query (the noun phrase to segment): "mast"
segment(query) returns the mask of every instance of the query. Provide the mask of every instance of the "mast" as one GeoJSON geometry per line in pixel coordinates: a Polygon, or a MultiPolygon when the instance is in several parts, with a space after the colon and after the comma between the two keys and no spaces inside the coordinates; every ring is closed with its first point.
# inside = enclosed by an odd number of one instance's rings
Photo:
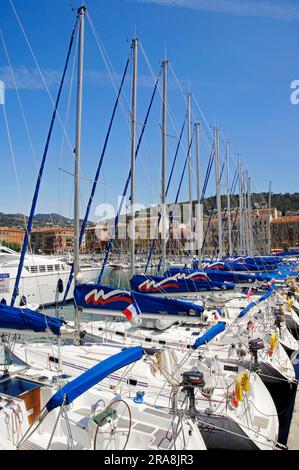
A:
{"type": "Polygon", "coordinates": [[[228,227],[228,250],[230,258],[232,255],[232,236],[231,229],[232,231],[231,220],[231,215],[230,210],[231,212],[230,195],[230,164],[229,160],[230,156],[230,146],[229,142],[227,142],[226,147],[226,166],[227,186],[227,207],[228,227]]]}
{"type": "Polygon", "coordinates": [[[241,157],[239,153],[238,155],[238,163],[239,183],[239,217],[240,221],[239,226],[239,254],[241,257],[244,253],[243,244],[243,199],[242,188],[243,184],[242,180],[241,157]]]}
{"type": "Polygon", "coordinates": [[[166,269],[166,148],[167,118],[167,71],[168,61],[164,60],[162,63],[163,71],[163,86],[162,109],[162,189],[161,193],[162,225],[161,241],[162,255],[162,272],[164,273],[166,269]]]}
{"type": "Polygon", "coordinates": [[[201,232],[202,228],[201,209],[201,195],[200,174],[200,122],[195,123],[196,133],[196,159],[197,165],[196,169],[197,169],[196,175],[197,181],[196,180],[197,198],[197,214],[196,212],[197,225],[196,223],[197,229],[196,237],[197,243],[197,252],[199,264],[199,268],[203,267],[202,266],[202,247],[201,232]]]}
{"type": "Polygon", "coordinates": [[[192,173],[192,163],[191,142],[191,105],[190,101],[191,97],[191,93],[187,93],[187,104],[188,126],[188,156],[187,154],[188,160],[188,170],[189,192],[189,197],[190,219],[190,233],[191,235],[192,225],[192,173]]]}
{"type": "Polygon", "coordinates": [[[131,123],[131,247],[131,276],[135,275],[135,220],[134,216],[135,194],[135,165],[136,143],[136,115],[137,93],[137,75],[138,53],[138,39],[136,38],[132,40],[133,58],[133,71],[132,94],[132,100],[131,123]]]}
{"type": "MultiPolygon", "coordinates": [[[[80,25],[79,38],[78,72],[77,97],[77,106],[76,129],[75,161],[75,174],[74,203],[74,262],[73,260],[74,268],[74,284],[76,285],[80,267],[80,248],[79,244],[80,230],[80,169],[81,147],[82,114],[82,99],[83,77],[84,53],[84,42],[85,20],[86,6],[81,6],[78,10],[79,21],[80,25]]],[[[79,311],[76,307],[75,312],[75,327],[76,331],[79,331],[80,325],[79,311]]]]}
{"type": "Polygon", "coordinates": [[[253,242],[253,235],[252,216],[252,210],[251,191],[251,178],[252,177],[248,176],[248,210],[249,218],[248,216],[249,222],[249,255],[252,256],[253,256],[254,247],[253,242]]]}
{"type": "Polygon", "coordinates": [[[222,229],[221,206],[220,183],[220,171],[219,148],[219,130],[216,126],[214,129],[214,134],[215,156],[215,173],[216,191],[217,213],[217,217],[218,239],[218,256],[220,260],[223,256],[222,245],[222,229]]]}
{"type": "Polygon", "coordinates": [[[268,250],[269,256],[271,253],[271,205],[272,187],[272,183],[273,182],[269,181],[269,198],[268,207],[269,211],[268,224],[268,250]]]}
{"type": "Polygon", "coordinates": [[[248,212],[247,183],[247,172],[243,170],[243,188],[244,208],[244,251],[246,255],[247,256],[248,256],[249,250],[249,231],[248,216],[248,212]]]}

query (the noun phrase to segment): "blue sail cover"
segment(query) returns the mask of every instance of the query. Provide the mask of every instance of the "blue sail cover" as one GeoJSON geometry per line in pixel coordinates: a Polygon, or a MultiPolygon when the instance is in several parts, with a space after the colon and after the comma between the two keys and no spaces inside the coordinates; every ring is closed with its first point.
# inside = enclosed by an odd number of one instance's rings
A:
{"type": "Polygon", "coordinates": [[[86,309],[90,309],[105,310],[103,309],[122,311],[134,302],[137,303],[141,313],[151,313],[167,315],[167,314],[189,316],[196,316],[200,317],[204,309],[202,306],[180,300],[164,298],[125,290],[99,284],[79,284],[75,287],[74,294],[75,302],[80,307],[86,309]]]}
{"type": "Polygon", "coordinates": [[[254,307],[259,303],[263,302],[271,296],[275,290],[274,288],[270,288],[268,292],[258,299],[257,301],[253,302],[252,302],[248,305],[239,313],[238,318],[242,318],[243,317],[254,307]]]}
{"type": "Polygon", "coordinates": [[[207,277],[210,281],[223,283],[226,282],[235,284],[242,283],[252,283],[262,280],[265,275],[265,280],[269,280],[269,276],[265,274],[259,273],[249,274],[238,272],[227,271],[213,270],[205,271],[196,269],[182,268],[178,268],[174,267],[169,269],[164,273],[164,277],[173,276],[177,274],[184,274],[188,275],[197,273],[207,277]]]}
{"type": "Polygon", "coordinates": [[[192,347],[194,350],[205,344],[209,342],[215,337],[226,329],[226,323],[224,322],[219,322],[211,328],[196,340],[192,347]]]}
{"type": "Polygon", "coordinates": [[[272,295],[275,290],[276,289],[272,288],[270,289],[269,290],[269,291],[257,300],[257,304],[258,303],[262,302],[267,299],[272,295]]]}
{"type": "Polygon", "coordinates": [[[256,267],[256,270],[277,270],[280,264],[283,260],[283,258],[281,257],[267,256],[257,256],[255,257],[238,257],[234,259],[230,260],[237,263],[239,263],[244,264],[248,266],[250,265],[256,267]]]}
{"type": "Polygon", "coordinates": [[[279,255],[280,257],[299,256],[299,251],[283,251],[285,252],[280,252],[279,255]]]}
{"type": "Polygon", "coordinates": [[[250,303],[239,313],[238,318],[241,318],[247,314],[252,308],[256,306],[257,302],[252,302],[250,303]]]}
{"type": "Polygon", "coordinates": [[[236,257],[234,258],[226,258],[220,261],[209,261],[203,264],[204,269],[210,270],[235,271],[264,271],[268,272],[269,271],[277,270],[284,258],[274,257],[257,257],[253,258],[245,257],[236,257]]]}
{"type": "Polygon", "coordinates": [[[178,293],[194,293],[202,291],[221,290],[231,290],[235,288],[235,284],[220,282],[215,282],[210,280],[207,273],[200,271],[196,271],[189,274],[179,273],[169,276],[163,277],[144,275],[134,275],[130,281],[132,290],[148,294],[165,293],[173,294],[178,293]]]}
{"type": "Polygon", "coordinates": [[[104,360],[64,386],[57,392],[53,395],[46,405],[48,412],[64,404],[67,405],[73,402],[77,398],[102,380],[107,377],[115,371],[120,369],[141,359],[143,355],[144,351],[142,347],[139,346],[126,349],[104,360]]]}
{"type": "Polygon", "coordinates": [[[8,306],[5,304],[0,303],[0,330],[4,330],[8,329],[13,330],[28,331],[28,330],[39,333],[46,332],[49,330],[56,335],[60,335],[60,328],[64,323],[62,320],[39,313],[26,308],[20,308],[8,306]]]}
{"type": "Polygon", "coordinates": [[[282,261],[282,257],[274,256],[257,256],[255,257],[240,257],[232,258],[231,260],[235,262],[241,262],[245,261],[245,263],[254,264],[260,264],[264,265],[268,264],[271,265],[280,263],[282,261]]]}
{"type": "Polygon", "coordinates": [[[287,276],[287,274],[280,271],[271,271],[266,273],[267,272],[260,273],[262,272],[255,273],[256,279],[259,281],[269,281],[282,279],[282,280],[286,278],[287,276]]]}

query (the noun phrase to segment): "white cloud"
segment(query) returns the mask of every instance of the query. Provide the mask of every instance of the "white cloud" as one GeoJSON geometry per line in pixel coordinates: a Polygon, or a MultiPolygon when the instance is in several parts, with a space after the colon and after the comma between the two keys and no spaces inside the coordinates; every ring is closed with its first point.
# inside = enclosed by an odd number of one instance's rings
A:
{"type": "MultiPolygon", "coordinates": [[[[28,91],[44,90],[44,85],[37,68],[29,68],[25,66],[18,66],[13,69],[16,85],[19,90],[30,90],[28,91]]],[[[108,86],[112,87],[112,86],[109,74],[106,72],[89,69],[84,71],[84,80],[88,83],[97,86],[107,87],[108,86]]],[[[61,80],[62,72],[55,69],[46,69],[42,71],[43,75],[49,89],[56,88],[59,86],[61,80]]],[[[0,79],[5,85],[6,89],[14,89],[15,87],[10,68],[7,66],[2,66],[0,69],[0,79]]],[[[138,77],[138,86],[145,88],[153,88],[155,83],[154,79],[151,75],[141,74],[138,77]]],[[[122,77],[122,73],[116,73],[116,79],[119,85],[122,77]]],[[[130,82],[132,77],[128,74],[126,78],[126,82],[130,82]]],[[[70,77],[67,77],[66,82],[70,82],[70,77]]],[[[170,86],[174,87],[174,83],[170,82],[170,86]]]]}
{"type": "MultiPolygon", "coordinates": [[[[44,91],[44,85],[37,69],[23,66],[18,66],[13,69],[16,85],[19,90],[40,91],[44,91]]],[[[181,89],[187,90],[191,87],[207,88],[208,87],[239,88],[243,89],[247,85],[233,84],[231,83],[227,84],[195,79],[191,80],[186,77],[178,77],[181,89]]],[[[89,69],[84,72],[84,83],[97,87],[112,88],[111,80],[107,72],[89,69]]],[[[57,89],[60,83],[62,71],[54,69],[44,69],[42,73],[49,89],[57,89]]],[[[3,65],[0,69],[0,84],[3,82],[7,90],[14,89],[14,82],[12,78],[10,68],[3,65]]],[[[153,90],[155,82],[154,78],[149,74],[138,74],[138,85],[139,87],[153,90]]],[[[170,76],[168,80],[168,90],[178,90],[178,85],[175,79],[170,76]]],[[[123,74],[116,73],[117,82],[119,85],[123,74]]],[[[127,86],[131,81],[131,77],[129,73],[126,78],[127,86]]],[[[65,81],[68,86],[70,82],[70,76],[65,81]]]]}
{"type": "MultiPolygon", "coordinates": [[[[44,85],[37,69],[21,66],[13,69],[14,76],[17,88],[21,90],[40,90],[44,89],[44,85]]],[[[0,79],[4,82],[6,89],[14,89],[15,87],[10,68],[7,66],[2,66],[0,69],[0,79]]],[[[44,70],[43,74],[48,87],[51,88],[59,83],[61,75],[61,72],[54,70],[44,70]]]]}
{"type": "Polygon", "coordinates": [[[3,83],[0,79],[0,105],[4,105],[5,101],[5,86],[4,81],[3,83]]]}
{"type": "Polygon", "coordinates": [[[289,2],[272,0],[270,1],[258,0],[126,0],[128,1],[142,3],[155,4],[168,7],[177,7],[199,11],[215,13],[222,13],[240,16],[262,17],[287,21],[295,21],[299,20],[299,8],[289,2]]]}

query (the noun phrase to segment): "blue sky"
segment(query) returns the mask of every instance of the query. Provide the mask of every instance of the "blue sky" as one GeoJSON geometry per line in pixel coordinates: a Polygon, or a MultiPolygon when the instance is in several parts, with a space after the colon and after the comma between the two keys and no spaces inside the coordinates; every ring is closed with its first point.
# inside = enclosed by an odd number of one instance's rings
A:
{"type": "MultiPolygon", "coordinates": [[[[273,192],[297,192],[299,107],[290,103],[290,83],[299,78],[298,36],[299,10],[298,2],[290,0],[112,0],[108,1],[90,0],[86,2],[91,21],[97,31],[117,77],[121,76],[129,52],[131,40],[137,33],[142,45],[139,51],[138,128],[140,132],[154,83],[147,59],[156,75],[166,52],[171,64],[169,71],[169,101],[167,154],[169,171],[186,106],[183,92],[192,91],[192,121],[200,120],[202,127],[201,158],[203,179],[210,151],[211,129],[207,126],[220,125],[223,150],[226,138],[230,140],[233,149],[232,172],[235,166],[235,153],[240,150],[245,167],[251,173],[254,191],[267,191],[269,178],[273,183],[273,192]]],[[[0,112],[1,212],[28,212],[36,178],[36,168],[3,45],[0,39],[0,79],[6,83],[6,102],[5,107],[15,160],[15,173],[2,108],[0,112]]],[[[51,94],[55,98],[75,17],[72,6],[78,6],[78,2],[67,0],[12,0],[51,94]]],[[[82,209],[85,204],[101,150],[115,98],[115,91],[93,34],[89,20],[86,21],[86,35],[82,159],[82,188],[82,209]]],[[[2,4],[0,26],[13,68],[37,162],[40,162],[52,111],[52,105],[12,9],[10,1],[6,0],[2,4]]],[[[75,78],[71,89],[73,58],[59,110],[61,122],[56,122],[43,181],[37,212],[61,212],[68,217],[72,215],[72,178],[58,168],[73,171],[73,161],[75,106],[75,78]],[[66,122],[68,99],[70,103],[67,130],[69,143],[64,141],[61,124],[66,122]]],[[[114,204],[124,185],[130,162],[130,136],[128,124],[130,93],[130,75],[125,84],[122,108],[118,109],[108,148],[100,184],[90,218],[96,220],[94,214],[96,205],[105,202],[114,204]]],[[[146,204],[158,202],[160,190],[161,148],[161,96],[157,94],[137,165],[137,201],[146,204]]],[[[187,146],[185,136],[168,202],[174,201],[187,146]]],[[[181,195],[182,201],[188,198],[187,177],[181,195]]],[[[214,180],[212,176],[207,195],[214,194],[214,180]]]]}

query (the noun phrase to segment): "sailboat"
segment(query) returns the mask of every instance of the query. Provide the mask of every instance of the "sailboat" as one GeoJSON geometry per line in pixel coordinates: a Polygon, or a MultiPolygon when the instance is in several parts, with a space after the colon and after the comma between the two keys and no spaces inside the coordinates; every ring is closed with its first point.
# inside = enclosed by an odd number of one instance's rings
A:
{"type": "Polygon", "coordinates": [[[69,375],[48,371],[44,375],[37,367],[29,367],[27,363],[13,362],[10,350],[1,344],[2,352],[0,366],[5,368],[0,383],[0,450],[121,450],[128,449],[171,450],[205,450],[206,447],[196,424],[188,414],[175,415],[166,410],[158,411],[149,405],[127,397],[125,401],[122,396],[108,390],[104,391],[97,388],[98,383],[114,372],[141,359],[144,350],[139,347],[129,348],[109,357],[72,380],[69,375]]]}
{"type": "MultiPolygon", "coordinates": [[[[129,369],[123,369],[110,375],[102,384],[101,391],[113,389],[116,394],[120,393],[124,397],[139,396],[142,402],[166,410],[172,409],[179,413],[185,409],[186,395],[191,399],[187,415],[192,416],[201,431],[204,440],[210,448],[222,448],[224,441],[226,448],[259,449],[269,450],[276,447],[278,434],[278,417],[273,400],[258,374],[241,365],[237,369],[229,366],[229,361],[223,363],[207,348],[207,344],[224,329],[224,324],[218,324],[195,340],[192,346],[195,353],[198,347],[203,346],[199,355],[186,355],[177,351],[144,348],[146,353],[143,359],[129,369]],[[193,377],[194,383],[193,387],[194,397],[186,385],[193,377]],[[244,380],[248,382],[244,390],[238,388],[244,380]],[[259,428],[263,420],[263,429],[259,428]]],[[[117,351],[123,350],[123,345],[116,346],[104,344],[79,347],[74,346],[65,348],[63,356],[59,361],[59,350],[53,346],[51,364],[48,360],[48,348],[46,344],[32,345],[17,346],[16,352],[17,356],[30,358],[30,362],[41,368],[46,375],[48,370],[56,370],[63,374],[76,376],[98,361],[104,361],[117,351]]]]}
{"type": "Polygon", "coordinates": [[[277,325],[277,317],[273,317],[272,323],[268,318],[269,298],[275,295],[275,291],[271,290],[263,296],[247,304],[242,310],[236,308],[234,316],[227,308],[219,312],[214,309],[205,310],[201,318],[188,323],[188,317],[184,320],[167,321],[167,317],[159,322],[152,322],[146,319],[137,325],[124,319],[120,321],[115,317],[92,321],[81,325],[92,338],[113,343],[131,345],[136,343],[158,348],[167,348],[184,351],[188,351],[196,337],[212,325],[221,321],[226,321],[229,327],[213,344],[212,348],[221,361],[245,365],[250,369],[257,363],[261,376],[265,382],[295,381],[295,372],[292,364],[284,348],[291,350],[297,350],[297,342],[291,334],[282,326],[281,322],[277,325]],[[262,346],[255,350],[251,345],[260,338],[262,346]]]}

